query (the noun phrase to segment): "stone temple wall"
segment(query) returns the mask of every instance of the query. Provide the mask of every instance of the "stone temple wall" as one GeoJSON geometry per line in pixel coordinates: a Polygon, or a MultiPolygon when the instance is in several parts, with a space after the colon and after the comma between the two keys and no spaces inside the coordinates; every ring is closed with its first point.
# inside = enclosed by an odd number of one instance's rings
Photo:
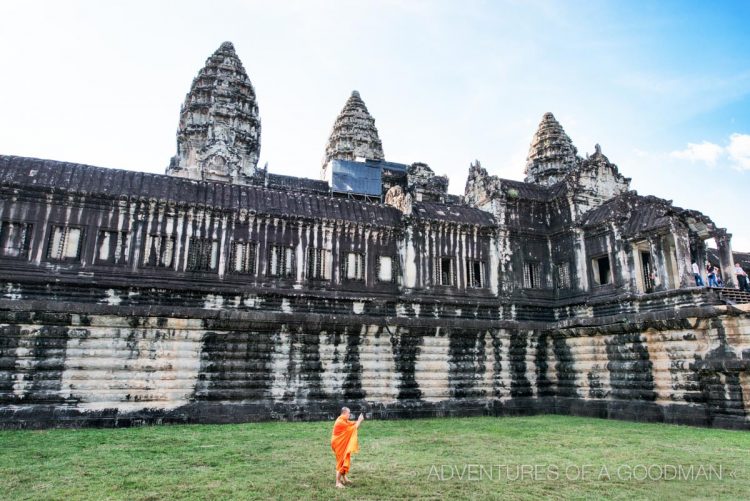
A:
{"type": "Polygon", "coordinates": [[[642,313],[565,321],[552,330],[547,323],[419,316],[339,315],[332,313],[295,313],[295,305],[282,299],[261,312],[234,307],[228,298],[200,308],[78,301],[74,303],[15,298],[8,286],[0,304],[0,428],[33,428],[59,426],[128,426],[152,423],[209,423],[280,419],[329,419],[344,405],[375,418],[556,413],[746,429],[750,427],[750,307],[712,306],[690,307],[659,313],[642,313]]]}

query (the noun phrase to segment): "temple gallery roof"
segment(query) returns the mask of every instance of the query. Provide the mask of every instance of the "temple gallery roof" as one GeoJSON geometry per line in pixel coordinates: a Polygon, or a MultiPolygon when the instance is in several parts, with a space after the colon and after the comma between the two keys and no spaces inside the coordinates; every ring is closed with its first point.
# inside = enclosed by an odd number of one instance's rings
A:
{"type": "Polygon", "coordinates": [[[328,194],[330,190],[327,182],[322,180],[318,180],[268,173],[266,175],[267,187],[274,189],[281,189],[293,191],[308,192],[314,192],[322,194],[328,194]]]}
{"type": "Polygon", "coordinates": [[[558,183],[551,187],[519,181],[505,179],[499,178],[502,187],[507,191],[512,189],[516,191],[519,198],[524,199],[538,201],[549,201],[559,195],[564,187],[564,183],[558,183]]]}
{"type": "Polygon", "coordinates": [[[630,236],[655,230],[669,226],[671,217],[678,217],[695,233],[703,237],[708,237],[717,228],[710,218],[695,210],[686,210],[672,205],[671,201],[653,196],[642,196],[633,191],[631,191],[613,198],[585,214],[582,220],[583,227],[592,227],[612,221],[616,221],[622,224],[624,236],[630,236]]]}
{"type": "Polygon", "coordinates": [[[481,226],[494,226],[496,223],[495,219],[489,212],[463,205],[451,205],[434,202],[415,202],[413,212],[415,218],[419,219],[435,221],[444,221],[461,224],[465,224],[481,226]]]}
{"type": "MultiPolygon", "coordinates": [[[[398,225],[402,216],[400,211],[384,204],[331,196],[327,193],[314,193],[328,188],[325,182],[308,179],[268,174],[268,187],[186,179],[177,177],[32,158],[0,155],[0,186],[41,190],[47,192],[64,192],[93,197],[143,199],[178,204],[194,204],[222,209],[255,211],[260,214],[348,221],[390,227],[398,225]]],[[[497,224],[491,213],[464,205],[429,202],[418,202],[413,205],[415,219],[484,226],[491,226],[497,224]]]]}
{"type": "MultiPolygon", "coordinates": [[[[255,211],[260,214],[348,221],[390,227],[398,225],[402,216],[398,210],[385,205],[324,195],[221,182],[201,181],[156,174],[97,167],[93,166],[32,158],[0,155],[0,186],[41,190],[47,192],[66,192],[95,197],[146,199],[178,204],[190,204],[203,205],[220,209],[255,211]]],[[[291,184],[291,180],[276,176],[270,182],[291,184]]],[[[296,179],[311,183],[317,181],[296,179]]]]}

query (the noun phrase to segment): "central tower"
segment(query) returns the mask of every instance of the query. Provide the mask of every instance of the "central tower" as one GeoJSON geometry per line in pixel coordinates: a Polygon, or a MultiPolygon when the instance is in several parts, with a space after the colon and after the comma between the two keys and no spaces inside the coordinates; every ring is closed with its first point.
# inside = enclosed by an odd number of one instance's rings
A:
{"type": "Polygon", "coordinates": [[[360,159],[379,161],[384,159],[383,150],[374,119],[370,114],[358,91],[354,90],[335,122],[327,145],[323,162],[324,166],[334,159],[353,161],[360,159]]]}
{"type": "Polygon", "coordinates": [[[261,125],[255,91],[246,72],[231,43],[226,41],[209,58],[194,80],[182,106],[177,136],[177,152],[166,171],[168,175],[200,180],[223,181],[238,184],[251,184],[259,158],[261,125]]]}
{"type": "Polygon", "coordinates": [[[558,182],[580,162],[576,149],[571,140],[552,113],[544,113],[542,121],[532,139],[528,155],[525,173],[525,182],[550,186],[558,182]]]}

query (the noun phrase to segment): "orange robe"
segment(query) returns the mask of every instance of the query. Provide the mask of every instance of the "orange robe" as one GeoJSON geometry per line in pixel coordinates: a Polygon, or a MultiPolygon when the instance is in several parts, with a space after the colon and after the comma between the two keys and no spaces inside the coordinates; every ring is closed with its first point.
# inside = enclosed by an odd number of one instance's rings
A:
{"type": "Polygon", "coordinates": [[[350,468],[351,454],[358,453],[359,448],[356,423],[350,421],[343,415],[337,418],[334,425],[331,440],[331,446],[337,460],[336,471],[342,474],[347,474],[350,468]]]}

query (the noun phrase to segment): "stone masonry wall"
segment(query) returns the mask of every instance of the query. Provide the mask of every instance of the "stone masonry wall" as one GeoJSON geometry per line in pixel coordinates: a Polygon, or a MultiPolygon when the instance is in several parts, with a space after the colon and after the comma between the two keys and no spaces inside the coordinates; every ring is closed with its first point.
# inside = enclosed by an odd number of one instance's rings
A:
{"type": "Polygon", "coordinates": [[[328,419],[344,404],[377,418],[459,415],[488,415],[557,413],[750,429],[750,310],[722,306],[669,313],[669,320],[653,315],[634,315],[626,322],[610,317],[548,331],[531,322],[385,317],[319,314],[297,315],[280,310],[263,312],[172,308],[176,314],[166,317],[148,307],[79,304],[74,307],[37,301],[1,300],[0,305],[0,427],[127,426],[148,423],[205,423],[281,419],[328,419]]]}

